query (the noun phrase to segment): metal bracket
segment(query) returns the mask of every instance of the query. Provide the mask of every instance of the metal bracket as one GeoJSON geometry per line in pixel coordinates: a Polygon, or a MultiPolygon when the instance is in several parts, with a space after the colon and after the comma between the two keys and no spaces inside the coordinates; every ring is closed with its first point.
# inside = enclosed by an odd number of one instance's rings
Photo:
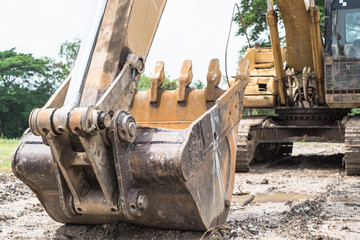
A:
{"type": "Polygon", "coordinates": [[[110,131],[114,158],[119,190],[118,204],[122,213],[126,219],[132,220],[136,217],[143,215],[148,205],[148,199],[145,193],[145,191],[135,186],[131,176],[130,166],[128,160],[129,160],[127,155],[129,144],[135,140],[135,135],[127,135],[132,132],[132,128],[136,125],[134,118],[128,113],[124,111],[117,111],[113,117],[110,131]],[[126,129],[127,134],[123,134],[124,129],[126,129]]]}

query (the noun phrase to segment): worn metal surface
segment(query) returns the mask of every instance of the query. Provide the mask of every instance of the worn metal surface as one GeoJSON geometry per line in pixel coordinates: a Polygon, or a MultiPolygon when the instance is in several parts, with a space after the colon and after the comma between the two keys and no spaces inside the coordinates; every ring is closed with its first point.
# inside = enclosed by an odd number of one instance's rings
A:
{"type": "MultiPolygon", "coordinates": [[[[153,87],[145,93],[136,94],[135,87],[144,69],[144,58],[137,54],[146,55],[159,19],[156,14],[147,19],[153,12],[143,13],[151,6],[164,3],[165,1],[144,2],[139,5],[142,1],[109,1],[107,5],[81,101],[80,106],[61,106],[65,85],[47,106],[52,107],[33,110],[29,119],[30,130],[25,134],[14,157],[12,171],[34,191],[49,214],[54,220],[67,223],[96,224],[117,221],[125,221],[154,227],[199,230],[204,230],[224,222],[230,207],[234,177],[236,152],[237,127],[242,113],[244,90],[249,78],[247,59],[242,59],[233,86],[226,91],[217,87],[220,79],[219,61],[215,59],[210,62],[208,77],[209,86],[202,90],[193,90],[189,88],[192,78],[192,64],[190,60],[185,61],[178,90],[170,92],[159,89],[163,81],[163,63],[159,66],[153,81],[153,87]],[[130,44],[136,54],[127,52],[123,60],[121,46],[130,44]],[[124,29],[147,32],[143,34],[124,32],[124,29]],[[111,30],[116,24],[125,28],[121,30],[111,30]],[[144,39],[132,39],[143,35],[144,39]],[[150,21],[143,24],[144,19],[150,21]]],[[[157,8],[157,13],[161,15],[162,8],[157,8]]]]}
{"type": "MultiPolygon", "coordinates": [[[[161,127],[175,129],[183,129],[188,127],[192,122],[198,118],[211,107],[214,105],[215,100],[219,98],[225,91],[217,87],[218,81],[216,80],[217,76],[221,76],[221,74],[214,75],[215,77],[215,82],[212,82],[212,77],[210,77],[211,82],[203,89],[197,91],[186,86],[191,83],[189,79],[186,83],[187,76],[192,75],[188,72],[191,68],[191,61],[186,60],[184,64],[182,75],[183,83],[179,88],[173,91],[167,91],[158,87],[156,91],[157,93],[156,103],[152,101],[153,87],[151,90],[143,92],[138,92],[135,96],[129,111],[135,118],[140,125],[151,127],[161,127]],[[209,101],[212,97],[213,101],[209,101]]],[[[218,59],[210,61],[209,72],[210,75],[214,74],[214,62],[218,62],[218,59]]],[[[215,67],[215,72],[217,72],[217,68],[215,67]]]]}
{"type": "Polygon", "coordinates": [[[326,102],[330,107],[335,108],[355,108],[360,107],[360,63],[359,56],[355,57],[338,57],[336,58],[328,56],[325,59],[325,82],[326,98],[326,102]]]}
{"type": "Polygon", "coordinates": [[[313,68],[313,61],[311,40],[310,33],[310,24],[308,15],[304,0],[278,0],[277,3],[282,16],[286,33],[286,42],[288,62],[290,68],[295,68],[296,71],[301,72],[305,66],[313,68]]]}
{"type": "Polygon", "coordinates": [[[302,125],[307,126],[311,125],[312,126],[332,125],[335,121],[341,121],[344,117],[350,113],[350,109],[332,109],[328,107],[308,108],[287,108],[279,108],[275,109],[275,113],[276,113],[281,121],[281,125],[293,125],[300,126],[302,125]]]}
{"type": "Polygon", "coordinates": [[[328,120],[324,115],[316,117],[315,115],[305,115],[304,113],[297,115],[290,111],[288,116],[292,119],[282,120],[275,117],[258,116],[246,117],[242,118],[239,125],[239,133],[236,168],[237,171],[249,171],[249,163],[255,159],[260,160],[275,155],[283,156],[291,152],[293,142],[332,142],[341,143],[346,141],[345,130],[345,125],[348,132],[348,124],[341,121],[344,115],[338,115],[339,122],[331,115],[328,120]]]}
{"type": "Polygon", "coordinates": [[[320,12],[318,8],[314,6],[311,6],[308,11],[309,12],[310,26],[310,31],[312,51],[315,75],[316,75],[317,93],[319,97],[319,104],[322,105],[325,103],[325,99],[324,78],[324,48],[322,40],[321,32],[320,27],[320,12]]]}
{"type": "Polygon", "coordinates": [[[278,92],[280,100],[280,105],[285,105],[286,101],[286,87],[284,81],[285,76],[283,68],[283,64],[284,60],[282,57],[281,52],[280,41],[278,29],[278,17],[276,11],[271,8],[269,9],[268,9],[266,18],[270,29],[270,35],[271,43],[274,59],[274,64],[276,75],[278,82],[278,92]]]}
{"type": "Polygon", "coordinates": [[[94,224],[124,221],[150,226],[165,228],[204,230],[224,222],[230,207],[234,177],[236,151],[237,127],[242,113],[244,90],[249,78],[248,61],[242,58],[233,86],[226,91],[218,88],[221,75],[217,58],[211,61],[207,78],[208,86],[202,90],[193,90],[189,88],[192,78],[192,64],[190,60],[185,61],[179,81],[179,88],[175,91],[165,91],[160,88],[164,80],[164,63],[159,63],[152,80],[152,88],[145,93],[136,93],[136,85],[144,68],[144,63],[166,1],[162,0],[146,1],[121,1],[109,0],[103,18],[89,69],[82,94],[80,106],[62,106],[70,78],[63,85],[44,108],[33,110],[29,119],[30,131],[26,132],[13,158],[13,172],[34,191],[50,216],[57,221],[68,223],[94,224]]]}
{"type": "Polygon", "coordinates": [[[265,121],[269,117],[263,116],[256,117],[243,117],[239,123],[238,134],[237,150],[236,161],[236,172],[246,172],[250,170],[249,165],[252,160],[253,160],[256,146],[254,143],[251,128],[255,126],[258,126],[265,121]]]}
{"type": "MultiPolygon", "coordinates": [[[[175,130],[159,128],[139,127],[137,137],[133,143],[116,142],[114,134],[112,138],[112,148],[104,147],[104,154],[115,154],[109,159],[100,158],[99,165],[110,164],[116,171],[116,178],[96,172],[96,156],[98,156],[98,135],[92,136],[80,137],[84,150],[77,152],[65,147],[70,145],[68,134],[47,138],[56,151],[50,152],[50,148],[42,143],[41,137],[34,137],[30,131],[23,139],[13,161],[14,173],[33,189],[51,217],[60,222],[97,224],[121,220],[149,226],[168,228],[202,230],[225,222],[231,199],[235,167],[237,127],[242,107],[240,103],[244,91],[239,80],[235,85],[214,102],[212,107],[184,129],[175,130]],[[123,202],[122,194],[118,195],[118,204],[111,206],[111,201],[104,194],[99,176],[111,178],[128,200],[123,202]],[[120,183],[126,180],[127,184],[120,188],[120,183]],[[138,208],[135,212],[131,210],[133,204],[138,208]],[[33,149],[38,149],[39,155],[35,154],[33,149]],[[91,141],[96,142],[96,147],[92,145],[91,141]],[[125,207],[129,207],[126,214],[125,207]],[[85,151],[87,158],[83,157],[85,151]]],[[[111,184],[106,187],[112,190],[111,184]]],[[[201,101],[207,101],[205,97],[201,101]]]]}
{"type": "Polygon", "coordinates": [[[89,65],[90,65],[96,43],[96,40],[98,36],[107,4],[107,0],[99,0],[94,2],[93,2],[90,21],[88,23],[85,32],[85,34],[81,41],[82,42],[80,48],[78,52],[76,61],[72,71],[72,79],[70,83],[69,89],[67,92],[65,100],[64,105],[69,106],[79,106],[82,91],[84,86],[88,71],[89,65]]]}
{"type": "MultiPolygon", "coordinates": [[[[247,108],[272,108],[276,106],[276,100],[278,93],[278,87],[275,68],[273,52],[271,48],[248,48],[244,56],[246,58],[249,60],[249,64],[250,80],[245,90],[244,107],[247,108]]],[[[281,46],[281,53],[282,59],[286,59],[285,49],[281,46]]]]}
{"type": "Polygon", "coordinates": [[[97,42],[91,62],[80,104],[80,106],[87,106],[95,104],[101,97],[109,87],[122,69],[128,54],[133,53],[146,59],[148,53],[162,13],[165,6],[166,0],[153,0],[155,1],[139,0],[135,1],[131,0],[124,1],[112,0],[108,0],[108,2],[98,37],[97,42]]]}
{"type": "Polygon", "coordinates": [[[350,120],[346,123],[345,134],[345,153],[344,160],[346,172],[349,175],[360,175],[360,116],[355,116],[350,118],[350,120]]]}

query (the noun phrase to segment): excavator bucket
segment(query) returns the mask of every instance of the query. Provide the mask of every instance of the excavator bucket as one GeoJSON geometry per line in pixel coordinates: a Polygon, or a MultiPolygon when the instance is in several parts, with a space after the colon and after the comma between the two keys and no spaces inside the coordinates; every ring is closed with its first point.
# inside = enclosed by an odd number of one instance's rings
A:
{"type": "Polygon", "coordinates": [[[218,59],[211,60],[207,79],[207,87],[199,91],[189,88],[192,78],[192,63],[188,60],[184,62],[179,81],[179,88],[174,91],[165,91],[160,87],[164,81],[164,63],[158,62],[151,83],[151,89],[145,92],[137,92],[135,88],[144,69],[144,62],[166,1],[156,0],[121,1],[110,0],[105,2],[103,14],[99,14],[99,27],[93,37],[96,43],[84,68],[79,67],[81,60],[77,62],[72,74],[43,108],[33,110],[29,119],[30,130],[26,131],[15,153],[12,164],[14,173],[34,191],[47,212],[54,220],[65,223],[86,224],[99,224],[120,221],[161,228],[204,230],[224,222],[230,207],[234,179],[237,135],[237,128],[242,112],[242,100],[246,83],[249,77],[247,60],[241,60],[234,84],[226,92],[218,87],[221,77],[218,59]]]}
{"type": "Polygon", "coordinates": [[[34,191],[48,213],[54,220],[65,223],[92,224],[99,224],[117,221],[124,221],[153,227],[177,229],[204,230],[223,223],[226,219],[230,206],[234,179],[236,155],[237,128],[241,113],[244,90],[241,85],[242,81],[237,81],[231,88],[225,91],[211,85],[201,90],[194,90],[188,87],[184,89],[184,101],[179,101],[181,94],[181,88],[174,91],[165,91],[157,86],[155,94],[151,89],[145,92],[138,92],[135,96],[129,112],[119,111],[114,114],[107,134],[110,138],[108,145],[98,139],[100,135],[90,136],[79,136],[67,135],[51,136],[50,147],[44,144],[43,138],[36,136],[30,131],[26,132],[14,156],[13,167],[15,174],[34,191]],[[133,136],[131,124],[137,125],[136,137],[132,143],[123,141],[121,135],[133,136]],[[101,180],[108,186],[114,186],[116,190],[111,193],[109,202],[104,191],[101,180]],[[153,94],[157,95],[154,102],[150,101],[153,94]],[[54,145],[59,147],[54,151],[50,148],[54,145]],[[104,145],[103,150],[95,145],[104,145]],[[67,149],[66,145],[71,145],[72,149],[67,149]]]}

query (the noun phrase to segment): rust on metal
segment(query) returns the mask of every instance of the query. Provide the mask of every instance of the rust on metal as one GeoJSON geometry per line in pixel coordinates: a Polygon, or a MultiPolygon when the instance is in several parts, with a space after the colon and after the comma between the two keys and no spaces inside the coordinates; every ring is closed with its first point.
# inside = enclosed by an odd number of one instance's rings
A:
{"type": "Polygon", "coordinates": [[[294,0],[290,1],[286,0],[278,0],[277,3],[282,16],[286,33],[286,43],[288,59],[289,66],[299,72],[301,72],[305,66],[313,68],[313,61],[311,40],[310,31],[310,25],[308,13],[307,13],[304,0],[294,0]]]}
{"type": "Polygon", "coordinates": [[[218,59],[214,59],[210,61],[207,77],[206,96],[206,100],[212,102],[210,101],[214,101],[214,94],[215,88],[219,85],[221,78],[220,64],[218,59]]]}
{"type": "MultiPolygon", "coordinates": [[[[188,87],[189,82],[184,81],[185,89],[185,101],[178,102],[179,90],[165,91],[158,87],[158,103],[151,103],[152,88],[145,92],[138,92],[134,97],[128,113],[120,109],[111,115],[111,125],[108,114],[91,107],[48,109],[36,109],[30,118],[30,122],[38,138],[30,132],[26,133],[14,157],[13,168],[16,175],[31,187],[34,192],[40,197],[43,205],[51,217],[57,221],[69,223],[97,224],[118,221],[127,221],[143,225],[165,228],[204,230],[223,223],[226,219],[230,206],[234,178],[237,138],[237,127],[242,113],[242,100],[249,77],[249,60],[242,59],[232,87],[226,91],[218,88],[218,60],[211,61],[209,70],[215,70],[210,86],[200,90],[194,90],[188,87]],[[39,128],[58,128],[64,124],[67,131],[56,131],[52,134],[39,128]],[[40,146],[42,157],[31,154],[35,143],[40,146]],[[213,93],[213,100],[209,102],[208,95],[210,88],[213,93]],[[42,170],[41,175],[37,171],[29,170],[41,166],[42,170]],[[44,137],[49,146],[42,143],[44,137]]],[[[123,73],[122,78],[131,79],[134,66],[127,64],[129,71],[123,73]]],[[[191,62],[188,61],[184,72],[191,76],[191,62]]],[[[113,108],[115,100],[110,101],[105,98],[97,107],[108,101],[113,108]]],[[[114,97],[112,89],[106,97],[114,97]]]]}
{"type": "Polygon", "coordinates": [[[237,130],[243,107],[244,89],[249,79],[249,61],[242,58],[233,85],[225,91],[218,87],[221,75],[218,59],[211,60],[208,77],[208,87],[197,91],[189,87],[192,79],[192,64],[189,59],[184,62],[179,80],[179,88],[173,92],[160,89],[164,79],[164,63],[159,62],[152,80],[152,88],[145,92],[136,92],[136,86],[144,69],[145,61],[166,0],[144,1],[109,0],[101,24],[90,66],[81,96],[80,107],[64,103],[64,93],[69,85],[65,82],[44,108],[34,110],[29,119],[30,131],[26,131],[14,156],[12,165],[14,173],[34,191],[48,213],[54,220],[65,223],[96,224],[124,221],[142,225],[165,228],[200,230],[205,230],[224,223],[230,208],[235,170],[237,130]]]}
{"type": "Polygon", "coordinates": [[[181,72],[181,74],[178,80],[178,85],[179,83],[178,90],[178,102],[185,102],[186,95],[186,91],[187,87],[191,84],[193,76],[192,69],[192,61],[190,60],[185,60],[182,67],[181,72]]]}
{"type": "Polygon", "coordinates": [[[270,9],[267,13],[267,22],[269,26],[270,30],[270,32],[271,44],[274,58],[274,62],[276,74],[276,76],[278,80],[278,91],[281,105],[285,105],[286,101],[286,90],[284,82],[285,75],[284,74],[283,67],[283,63],[284,59],[282,58],[281,51],[279,34],[278,29],[278,17],[276,11],[270,9]]]}
{"type": "Polygon", "coordinates": [[[158,61],[156,64],[154,73],[151,78],[151,97],[150,102],[153,103],[158,103],[158,91],[160,87],[161,87],[165,80],[164,62],[162,61],[158,61]]]}

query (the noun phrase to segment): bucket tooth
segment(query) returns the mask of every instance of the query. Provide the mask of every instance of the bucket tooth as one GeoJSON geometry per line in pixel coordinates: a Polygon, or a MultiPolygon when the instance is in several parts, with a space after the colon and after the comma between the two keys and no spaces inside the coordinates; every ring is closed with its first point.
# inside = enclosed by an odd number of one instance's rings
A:
{"type": "Polygon", "coordinates": [[[164,82],[165,78],[164,66],[164,62],[162,61],[158,61],[156,64],[154,73],[151,78],[151,92],[150,103],[158,103],[158,91],[164,82]]]}
{"type": "Polygon", "coordinates": [[[186,88],[191,84],[193,76],[192,69],[192,61],[190,60],[185,60],[182,67],[181,72],[181,77],[180,75],[178,82],[179,80],[178,98],[178,102],[185,102],[186,96],[186,88]]]}
{"type": "Polygon", "coordinates": [[[236,82],[237,81],[240,81],[243,89],[248,85],[250,77],[249,66],[249,61],[247,58],[243,58],[239,61],[238,66],[238,68],[237,73],[235,77],[236,82]]]}
{"type": "Polygon", "coordinates": [[[207,79],[206,96],[206,100],[207,102],[211,102],[215,100],[214,93],[215,93],[215,89],[218,85],[219,84],[221,79],[221,75],[219,59],[212,59],[210,62],[208,70],[207,79]]]}

